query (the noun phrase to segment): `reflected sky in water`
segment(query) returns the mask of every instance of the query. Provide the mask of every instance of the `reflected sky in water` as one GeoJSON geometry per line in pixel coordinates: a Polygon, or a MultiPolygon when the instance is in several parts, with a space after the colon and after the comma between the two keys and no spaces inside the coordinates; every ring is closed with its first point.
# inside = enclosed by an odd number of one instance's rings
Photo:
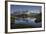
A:
{"type": "Polygon", "coordinates": [[[33,27],[40,27],[42,25],[41,22],[37,23],[35,23],[36,18],[28,18],[22,19],[24,18],[20,18],[15,20],[15,24],[20,24],[29,25],[33,27]]]}

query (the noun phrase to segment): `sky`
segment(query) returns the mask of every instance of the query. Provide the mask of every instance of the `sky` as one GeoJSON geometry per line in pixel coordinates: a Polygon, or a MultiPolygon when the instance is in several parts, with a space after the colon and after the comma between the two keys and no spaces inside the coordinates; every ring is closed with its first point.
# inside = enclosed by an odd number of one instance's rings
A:
{"type": "Polygon", "coordinates": [[[10,9],[11,7],[11,13],[13,13],[15,11],[24,11],[28,10],[30,12],[35,13],[39,13],[40,12],[42,7],[40,6],[33,6],[29,5],[31,6],[27,5],[11,5],[10,9]]]}

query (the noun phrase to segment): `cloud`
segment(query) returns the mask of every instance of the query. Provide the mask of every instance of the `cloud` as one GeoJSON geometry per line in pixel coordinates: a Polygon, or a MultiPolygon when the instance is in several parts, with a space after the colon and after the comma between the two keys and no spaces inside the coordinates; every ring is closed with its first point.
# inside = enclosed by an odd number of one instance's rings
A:
{"type": "Polygon", "coordinates": [[[28,14],[29,13],[40,13],[40,10],[29,10],[28,14]]]}

